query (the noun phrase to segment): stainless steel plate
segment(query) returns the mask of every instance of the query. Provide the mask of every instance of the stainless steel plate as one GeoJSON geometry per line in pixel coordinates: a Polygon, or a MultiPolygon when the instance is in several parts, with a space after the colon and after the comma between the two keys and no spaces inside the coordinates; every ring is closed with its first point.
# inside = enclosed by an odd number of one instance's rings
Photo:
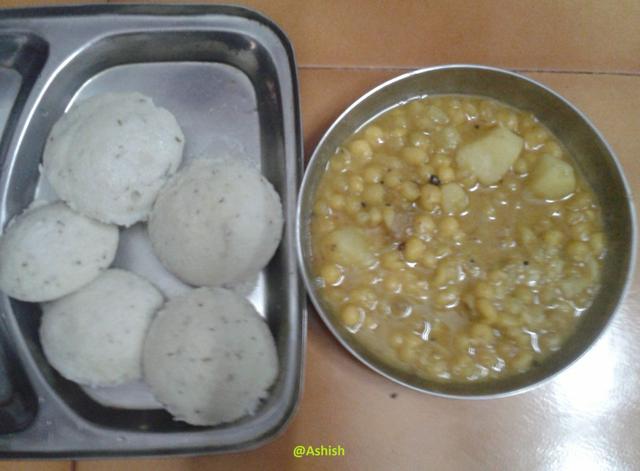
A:
{"type": "Polygon", "coordinates": [[[635,252],[635,224],[632,198],[620,167],[612,151],[603,138],[584,115],[563,98],[544,86],[523,76],[504,70],[481,66],[451,65],[418,70],[395,78],[375,88],[356,101],[336,120],[323,137],[314,151],[304,177],[298,204],[297,232],[299,247],[299,259],[307,289],[315,306],[324,322],[344,347],[366,365],[395,382],[419,391],[448,397],[475,398],[503,396],[526,390],[559,372],[577,359],[595,342],[610,320],[622,298],[631,278],[635,252]],[[429,381],[391,367],[372,355],[355,341],[353,335],[338,324],[319,294],[311,267],[312,253],[309,231],[311,211],[317,186],[329,160],[339,146],[352,134],[367,122],[386,110],[412,98],[439,94],[464,94],[491,97],[523,110],[531,111],[561,140],[596,193],[603,211],[608,250],[603,267],[603,285],[590,308],[584,313],[577,329],[560,350],[547,358],[542,365],[526,373],[502,379],[466,384],[429,381]]]}
{"type": "MultiPolygon", "coordinates": [[[[295,204],[302,159],[298,95],[293,52],[285,36],[272,22],[255,13],[241,8],[220,6],[88,6],[0,11],[0,119],[2,160],[0,218],[2,226],[35,198],[50,199],[55,197],[37,171],[46,137],[53,123],[75,102],[102,92],[139,91],[153,98],[155,103],[172,111],[186,135],[185,160],[209,156],[228,159],[244,159],[260,168],[274,185],[282,199],[286,221],[283,241],[271,264],[255,279],[240,288],[266,319],[276,339],[280,361],[280,374],[270,396],[255,415],[214,428],[194,427],[174,420],[157,405],[141,383],[118,388],[86,389],[64,379],[47,364],[38,341],[39,306],[4,298],[0,336],[0,457],[63,457],[228,452],[258,445],[281,430],[294,412],[300,388],[305,329],[304,294],[299,285],[295,256],[295,204]]],[[[152,254],[144,224],[121,231],[121,240],[115,264],[150,278],[169,298],[189,288],[167,272],[152,254]]]]}

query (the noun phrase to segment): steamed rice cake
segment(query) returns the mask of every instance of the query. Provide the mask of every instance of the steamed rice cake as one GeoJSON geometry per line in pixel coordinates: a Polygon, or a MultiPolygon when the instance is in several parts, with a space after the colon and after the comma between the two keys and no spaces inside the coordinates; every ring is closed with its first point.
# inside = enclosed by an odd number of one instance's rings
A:
{"type": "Polygon", "coordinates": [[[232,421],[255,411],[261,399],[268,395],[268,389],[276,379],[278,372],[278,361],[274,339],[267,325],[248,301],[229,290],[218,288],[199,288],[167,302],[152,323],[144,346],[143,361],[144,378],[158,401],[162,403],[175,418],[196,425],[212,425],[232,421]]]}
{"type": "Polygon", "coordinates": [[[66,378],[81,384],[91,386],[115,386],[141,378],[141,356],[145,337],[152,318],[163,302],[163,297],[151,283],[133,273],[119,269],[109,269],[88,285],[65,297],[43,305],[43,314],[40,332],[40,338],[45,355],[52,366],[66,378]]]}
{"type": "Polygon", "coordinates": [[[26,210],[8,225],[0,239],[0,289],[10,296],[23,301],[38,302],[48,301],[64,296],[89,283],[111,264],[115,256],[119,238],[119,232],[116,226],[101,223],[74,212],[62,202],[36,206],[26,210]]]}
{"type": "Polygon", "coordinates": [[[176,174],[158,196],[149,220],[149,233],[154,251],[166,268],[186,283],[197,286],[217,286],[245,281],[255,276],[271,259],[279,244],[282,233],[283,219],[280,199],[270,182],[255,169],[239,163],[219,163],[209,160],[196,160],[176,174]]]}
{"type": "Polygon", "coordinates": [[[43,157],[44,174],[60,198],[76,211],[103,222],[126,226],[146,220],[159,190],[180,165],[184,146],[184,136],[174,116],[166,109],[155,106],[151,99],[139,93],[109,93],[92,97],[74,106],[55,123],[47,140],[43,157]]]}

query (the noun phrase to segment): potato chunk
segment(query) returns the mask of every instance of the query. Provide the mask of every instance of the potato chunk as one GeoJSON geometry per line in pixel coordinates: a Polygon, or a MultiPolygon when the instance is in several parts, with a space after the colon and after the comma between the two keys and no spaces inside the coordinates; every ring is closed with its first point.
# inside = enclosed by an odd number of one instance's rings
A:
{"type": "Polygon", "coordinates": [[[528,181],[528,186],[535,195],[541,198],[548,199],[559,199],[564,197],[573,192],[576,186],[576,181],[574,171],[571,165],[564,161],[549,155],[543,155],[538,161],[528,181]]]}
{"type": "Polygon", "coordinates": [[[491,185],[496,183],[501,179],[518,157],[523,147],[523,139],[506,128],[497,127],[475,141],[461,147],[457,153],[456,159],[459,166],[468,170],[477,177],[480,182],[485,185],[491,185]]]}
{"type": "Polygon", "coordinates": [[[449,183],[441,186],[442,198],[442,207],[445,212],[450,214],[453,213],[459,213],[463,211],[467,208],[469,201],[468,197],[464,189],[459,185],[455,183],[449,183]]]}
{"type": "Polygon", "coordinates": [[[352,228],[343,228],[334,231],[327,235],[323,241],[322,250],[325,256],[331,261],[348,266],[355,265],[363,267],[367,267],[375,263],[376,260],[371,247],[371,243],[362,231],[352,228]]]}

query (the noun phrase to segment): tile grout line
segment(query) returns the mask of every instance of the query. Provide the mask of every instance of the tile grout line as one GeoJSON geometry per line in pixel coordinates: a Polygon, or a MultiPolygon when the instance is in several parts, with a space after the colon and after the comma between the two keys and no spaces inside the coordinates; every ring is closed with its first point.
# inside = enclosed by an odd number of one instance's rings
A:
{"type": "Polygon", "coordinates": [[[610,76],[633,77],[640,77],[640,72],[614,71],[599,71],[577,70],[573,70],[569,69],[565,70],[561,69],[524,69],[514,68],[513,70],[517,72],[528,73],[539,73],[562,74],[590,75],[603,76],[610,76]]]}
{"type": "MultiPolygon", "coordinates": [[[[631,77],[640,77],[640,71],[636,72],[618,71],[598,71],[562,69],[541,69],[517,68],[503,67],[506,69],[521,73],[539,73],[562,74],[597,75],[603,75],[631,77]]],[[[336,65],[309,64],[307,65],[298,65],[298,69],[319,70],[327,69],[336,70],[360,70],[364,71],[383,70],[394,71],[392,70],[407,71],[416,70],[422,68],[418,66],[392,66],[356,65],[352,66],[336,65]]],[[[104,4],[114,4],[113,0],[104,0],[104,4]]]]}
{"type": "MultiPolygon", "coordinates": [[[[333,70],[356,71],[410,71],[419,69],[422,67],[410,66],[387,66],[383,65],[379,66],[357,65],[350,66],[348,65],[333,65],[306,64],[297,66],[302,70],[333,70]]],[[[506,69],[521,73],[539,73],[562,74],[595,75],[623,76],[634,77],[640,77],[640,72],[612,71],[598,71],[563,69],[547,69],[525,68],[517,68],[503,67],[506,69]]]]}

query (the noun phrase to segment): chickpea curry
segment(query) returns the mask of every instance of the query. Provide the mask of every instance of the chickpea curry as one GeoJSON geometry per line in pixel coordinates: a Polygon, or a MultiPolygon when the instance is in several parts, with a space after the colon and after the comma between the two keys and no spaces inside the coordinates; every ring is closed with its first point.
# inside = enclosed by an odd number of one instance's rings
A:
{"type": "Polygon", "coordinates": [[[488,98],[457,95],[416,98],[380,114],[348,139],[331,158],[316,190],[311,222],[312,264],[321,299],[337,321],[361,346],[386,363],[429,380],[468,382],[509,376],[529,370],[562,345],[599,289],[601,267],[606,247],[600,210],[596,197],[557,138],[532,115],[488,98]]]}

